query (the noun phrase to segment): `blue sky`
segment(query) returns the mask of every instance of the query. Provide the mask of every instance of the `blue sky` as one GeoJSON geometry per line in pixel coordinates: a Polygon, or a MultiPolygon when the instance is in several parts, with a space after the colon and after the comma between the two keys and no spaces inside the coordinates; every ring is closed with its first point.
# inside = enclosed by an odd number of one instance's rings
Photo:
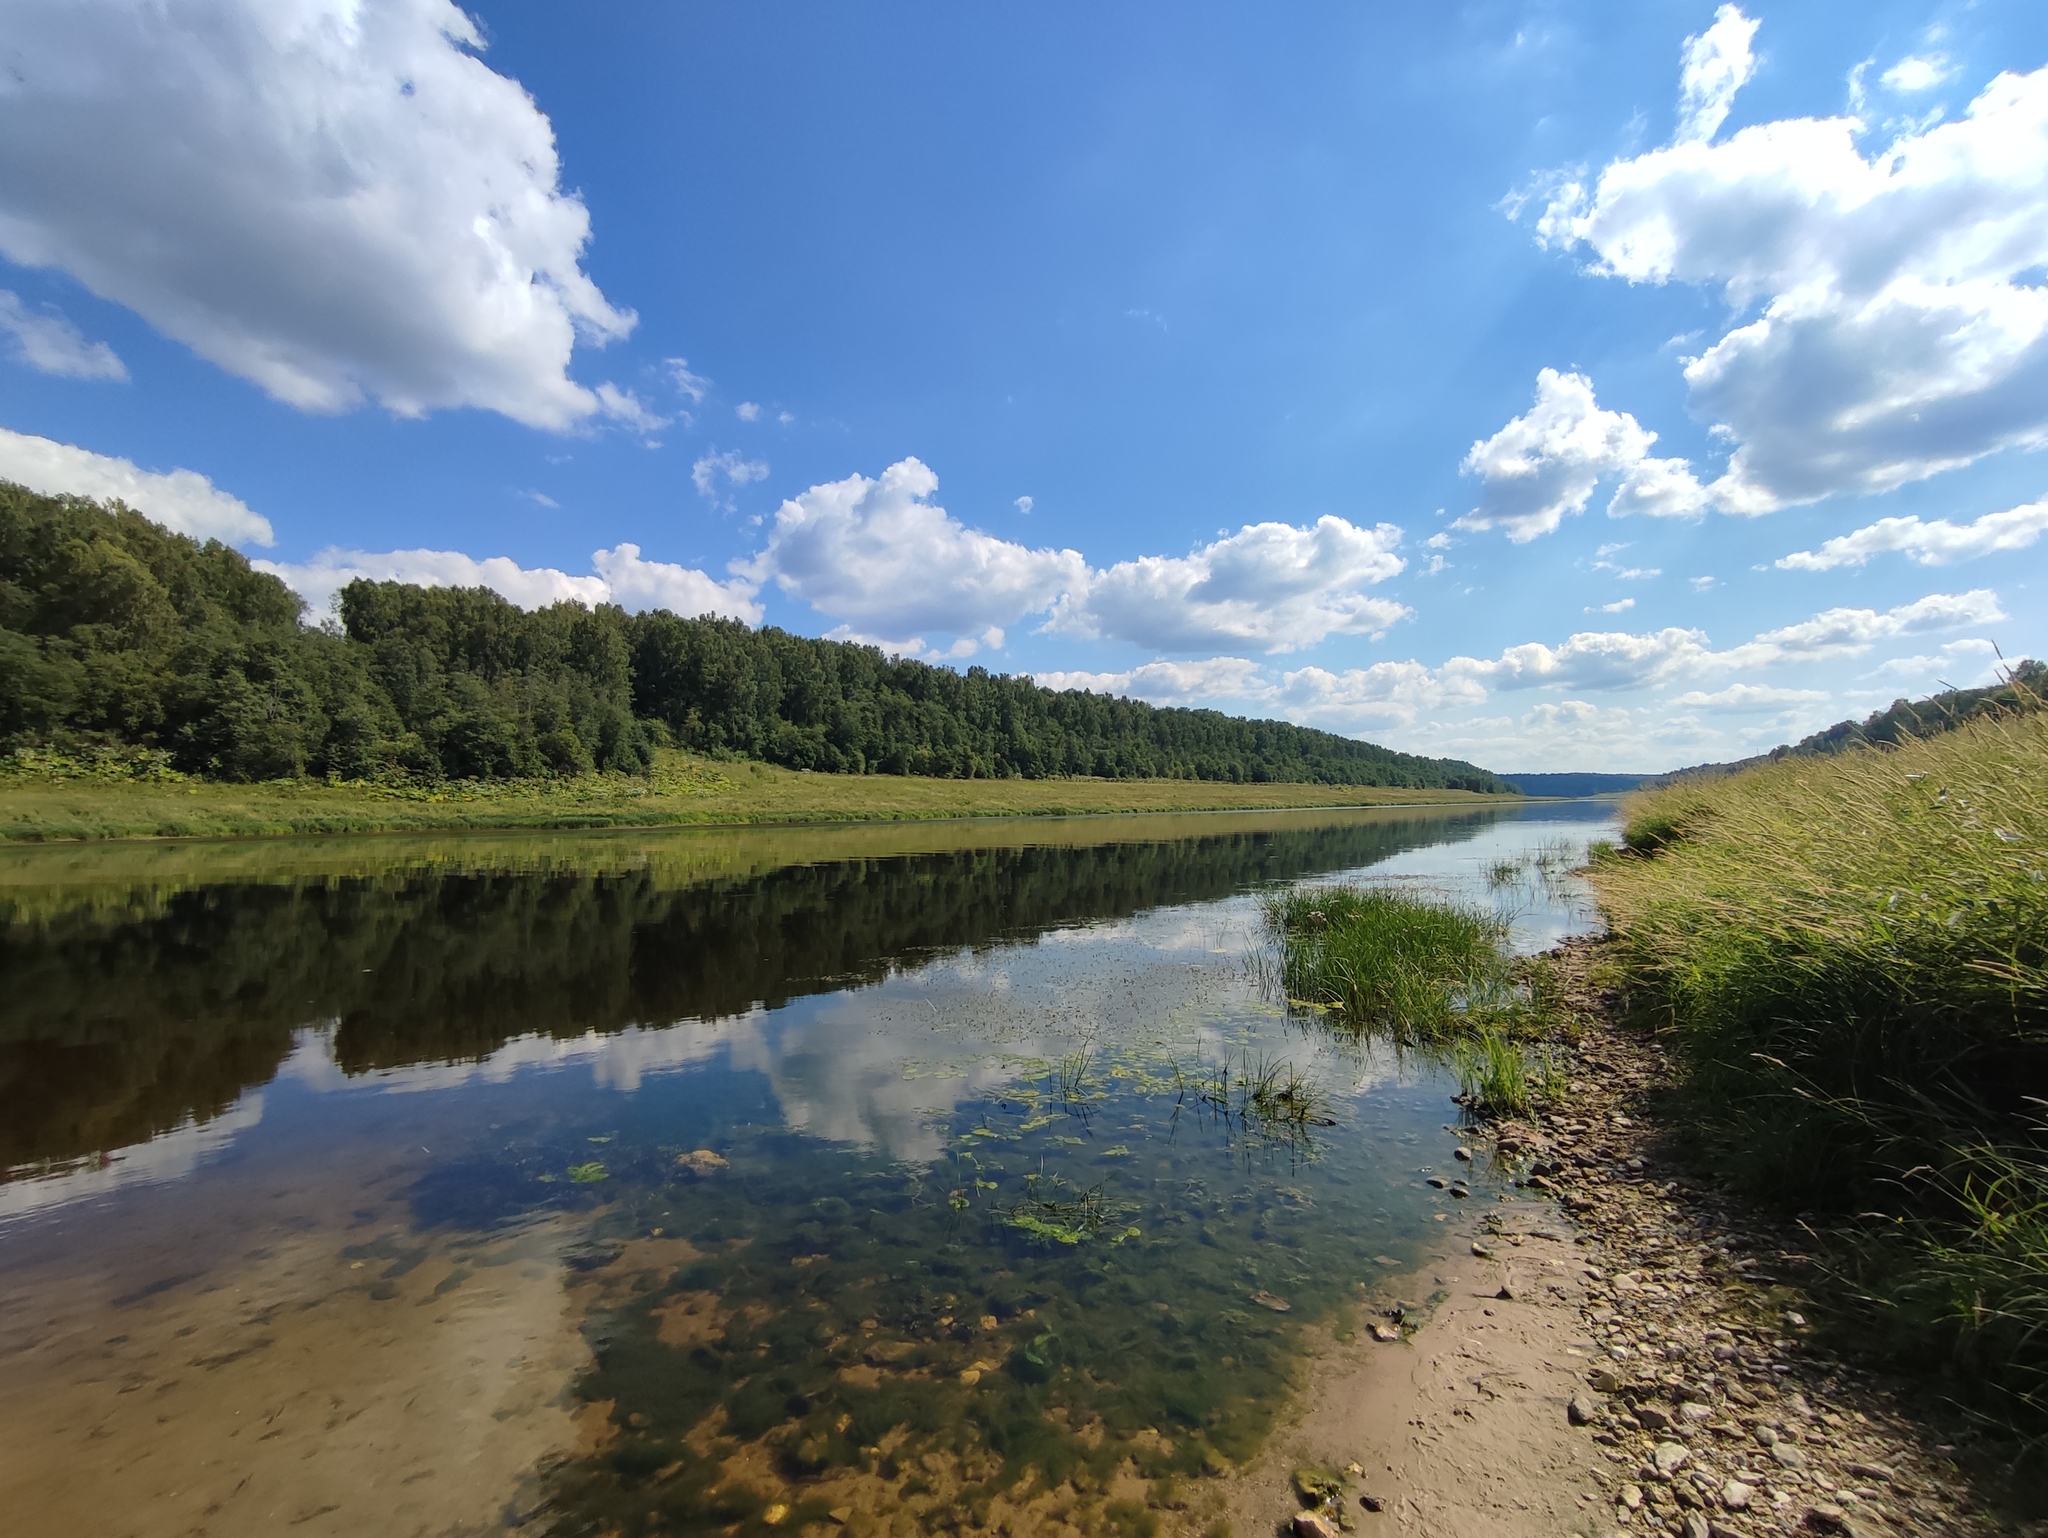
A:
{"type": "Polygon", "coordinates": [[[1831,721],[2048,649],[2037,593],[2048,557],[2048,13],[2037,5],[1506,4],[1288,7],[444,3],[438,0],[17,0],[0,56],[0,476],[129,502],[182,529],[230,539],[306,592],[316,615],[350,574],[491,584],[523,604],[565,597],[718,612],[1064,684],[1284,718],[1506,769],[1656,769],[1754,751],[1831,721]]]}

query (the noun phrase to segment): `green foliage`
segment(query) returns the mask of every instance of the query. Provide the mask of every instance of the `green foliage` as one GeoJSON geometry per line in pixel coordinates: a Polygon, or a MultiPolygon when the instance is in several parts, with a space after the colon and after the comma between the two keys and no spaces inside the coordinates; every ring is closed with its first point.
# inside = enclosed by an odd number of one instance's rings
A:
{"type": "Polygon", "coordinates": [[[1736,777],[1683,783],[1630,805],[1630,854],[1596,861],[1590,875],[1615,924],[1623,978],[1638,1010],[1682,1040],[1711,1149],[1733,1173],[1792,1207],[1830,1216],[1854,1288],[1905,1346],[1953,1358],[1963,1383],[2036,1427],[2048,1427],[2048,1220],[2048,1143],[2039,1098],[2048,1070],[2048,714],[1986,716],[1938,737],[1828,758],[1796,757],[1736,777]]]}
{"type": "Polygon", "coordinates": [[[877,649],[718,620],[561,603],[527,613],[490,591],[354,581],[340,595],[338,622],[306,629],[295,594],[228,547],[172,534],[125,507],[37,495],[0,482],[0,747],[162,750],[180,772],[242,782],[311,776],[353,781],[560,779],[599,770],[643,775],[661,745],[809,770],[969,779],[1078,776],[1510,791],[1494,775],[1459,761],[1426,759],[1295,726],[1039,687],[1028,679],[887,658],[877,649]]]}

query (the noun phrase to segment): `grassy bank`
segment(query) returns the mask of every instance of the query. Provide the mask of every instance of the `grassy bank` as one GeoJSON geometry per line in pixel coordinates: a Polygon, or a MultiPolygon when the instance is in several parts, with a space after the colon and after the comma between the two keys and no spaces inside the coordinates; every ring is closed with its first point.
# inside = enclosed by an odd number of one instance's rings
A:
{"type": "Polygon", "coordinates": [[[100,771],[60,758],[14,758],[0,772],[0,842],[484,829],[641,827],[1104,814],[1423,804],[1477,806],[1513,800],[1454,791],[1170,780],[970,780],[804,773],[758,763],[717,762],[666,750],[648,775],[589,774],[570,779],[456,783],[425,787],[295,780],[248,784],[201,781],[154,768],[100,771]]]}
{"type": "Polygon", "coordinates": [[[1632,1013],[1671,1035],[1683,1054],[1700,1155],[1747,1188],[1806,1216],[1828,1264],[1841,1319],[1894,1353],[1943,1372],[1964,1402],[2037,1435],[2048,1430],[2048,716],[2038,713],[1976,722],[1940,738],[1825,760],[1790,760],[1721,780],[1683,783],[1628,802],[1625,851],[1595,863],[1592,877],[1617,934],[1612,949],[1632,1013]]]}

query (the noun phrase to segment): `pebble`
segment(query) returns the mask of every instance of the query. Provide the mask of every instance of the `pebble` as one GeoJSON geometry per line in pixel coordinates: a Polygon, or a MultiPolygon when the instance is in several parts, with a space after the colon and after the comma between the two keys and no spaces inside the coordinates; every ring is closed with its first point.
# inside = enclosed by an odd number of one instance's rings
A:
{"type": "Polygon", "coordinates": [[[1637,1424],[1646,1430],[1655,1431],[1668,1430],[1672,1423],[1670,1415],[1656,1405],[1645,1404],[1637,1406],[1634,1412],[1634,1418],[1637,1424]]]}
{"type": "Polygon", "coordinates": [[[1793,1444],[1781,1441],[1772,1446],[1770,1450],[1773,1458],[1782,1467],[1794,1470],[1805,1470],[1809,1465],[1809,1461],[1803,1450],[1793,1444]]]}
{"type": "Polygon", "coordinates": [[[1644,1500],[1642,1489],[1637,1484],[1629,1483],[1622,1486],[1619,1493],[1619,1503],[1632,1512],[1640,1509],[1644,1500]]]}
{"type": "Polygon", "coordinates": [[[1597,1401],[1588,1394],[1581,1392],[1572,1397],[1567,1406],[1568,1423],[1575,1426],[1582,1426],[1596,1423],[1600,1417],[1600,1407],[1597,1401]]]}
{"type": "Polygon", "coordinates": [[[1384,1323],[1377,1323],[1372,1326],[1372,1334],[1375,1340],[1385,1343],[1398,1342],[1401,1338],[1401,1333],[1397,1326],[1384,1323]]]}
{"type": "Polygon", "coordinates": [[[1340,1538],[1337,1525],[1320,1512],[1300,1512],[1295,1515],[1292,1522],[1292,1531],[1296,1538],[1340,1538]]]}
{"type": "Polygon", "coordinates": [[[1459,1146],[1453,1150],[1453,1157],[1458,1161],[1470,1162],[1473,1158],[1472,1152],[1468,1147],[1459,1146]]]}
{"type": "Polygon", "coordinates": [[[1366,1511],[1372,1513],[1381,1513],[1385,1508],[1385,1502],[1384,1498],[1370,1494],[1362,1494],[1359,1498],[1359,1504],[1366,1511]]]}
{"type": "Polygon", "coordinates": [[[1730,1479],[1723,1487],[1720,1493],[1721,1504],[1730,1511],[1739,1511],[1747,1508],[1755,1494],[1753,1487],[1738,1480],[1730,1479]]]}
{"type": "Polygon", "coordinates": [[[1658,1472],[1668,1478],[1686,1463],[1690,1457],[1689,1450],[1678,1442],[1662,1442],[1655,1447],[1652,1454],[1652,1461],[1658,1472]]]}

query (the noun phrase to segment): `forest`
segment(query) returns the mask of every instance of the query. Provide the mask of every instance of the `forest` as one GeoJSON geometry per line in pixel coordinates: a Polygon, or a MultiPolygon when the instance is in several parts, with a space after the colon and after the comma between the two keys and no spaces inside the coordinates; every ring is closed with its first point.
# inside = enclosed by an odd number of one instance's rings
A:
{"type": "Polygon", "coordinates": [[[498,780],[644,771],[663,746],[820,772],[975,778],[1083,776],[1433,788],[1512,793],[1496,775],[1465,762],[1412,756],[1314,729],[1040,686],[1028,678],[888,657],[876,648],[721,620],[564,603],[526,612],[491,591],[355,581],[341,592],[338,621],[304,625],[298,595],[231,548],[170,532],[123,505],[43,496],[0,482],[0,749],[156,750],[181,772],[226,780],[498,780]]]}

